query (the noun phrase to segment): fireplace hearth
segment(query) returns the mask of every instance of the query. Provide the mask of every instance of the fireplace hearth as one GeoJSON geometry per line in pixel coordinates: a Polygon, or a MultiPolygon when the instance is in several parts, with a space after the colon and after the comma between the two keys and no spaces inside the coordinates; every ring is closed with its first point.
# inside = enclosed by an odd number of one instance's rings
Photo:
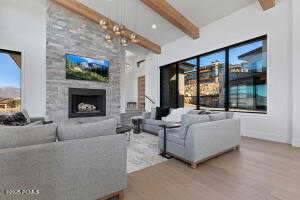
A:
{"type": "Polygon", "coordinates": [[[102,116],[106,116],[106,90],[99,89],[69,88],[69,118],[89,117],[102,116]]]}

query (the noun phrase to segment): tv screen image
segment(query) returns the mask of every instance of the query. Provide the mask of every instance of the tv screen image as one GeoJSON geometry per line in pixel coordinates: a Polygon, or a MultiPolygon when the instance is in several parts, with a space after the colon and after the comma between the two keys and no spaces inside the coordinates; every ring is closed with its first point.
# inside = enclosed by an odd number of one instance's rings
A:
{"type": "Polygon", "coordinates": [[[67,54],[65,55],[66,61],[66,78],[68,79],[83,80],[91,81],[108,82],[109,78],[109,61],[105,60],[100,60],[91,58],[76,56],[78,55],[67,54]]]}

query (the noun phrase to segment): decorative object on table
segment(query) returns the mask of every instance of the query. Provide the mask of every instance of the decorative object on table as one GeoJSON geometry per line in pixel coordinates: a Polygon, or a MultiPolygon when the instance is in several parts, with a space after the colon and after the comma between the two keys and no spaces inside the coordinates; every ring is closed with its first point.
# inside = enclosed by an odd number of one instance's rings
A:
{"type": "Polygon", "coordinates": [[[133,126],[133,132],[136,134],[140,134],[141,132],[141,126],[143,122],[143,116],[135,116],[137,117],[133,117],[131,118],[133,126]]]}
{"type": "Polygon", "coordinates": [[[132,140],[131,139],[131,131],[133,127],[129,125],[122,125],[116,128],[116,133],[119,134],[127,134],[128,138],[128,141],[132,140]]]}
{"type": "Polygon", "coordinates": [[[167,159],[171,159],[173,157],[171,156],[167,153],[167,129],[172,129],[181,127],[181,124],[179,123],[164,123],[166,124],[158,125],[163,128],[164,140],[164,147],[163,151],[160,155],[165,158],[167,159]]]}
{"type": "Polygon", "coordinates": [[[165,117],[170,114],[170,107],[157,107],[156,110],[156,120],[161,120],[163,116],[164,117],[165,117]]]}

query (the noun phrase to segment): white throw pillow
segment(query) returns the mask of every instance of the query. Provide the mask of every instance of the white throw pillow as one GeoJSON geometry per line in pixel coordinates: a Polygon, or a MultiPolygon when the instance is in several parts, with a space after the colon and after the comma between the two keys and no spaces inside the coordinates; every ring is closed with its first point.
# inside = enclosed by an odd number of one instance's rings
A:
{"type": "Polygon", "coordinates": [[[171,112],[168,116],[163,119],[166,122],[180,122],[181,120],[181,116],[189,113],[192,109],[190,108],[179,108],[177,109],[176,109],[172,111],[171,112]]]}

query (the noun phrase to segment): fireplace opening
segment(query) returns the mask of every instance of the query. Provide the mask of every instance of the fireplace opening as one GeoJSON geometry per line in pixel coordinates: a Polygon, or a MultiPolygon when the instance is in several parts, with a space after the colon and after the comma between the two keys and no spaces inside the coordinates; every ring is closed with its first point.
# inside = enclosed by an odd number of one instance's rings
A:
{"type": "Polygon", "coordinates": [[[86,117],[102,116],[106,116],[106,92],[105,90],[97,89],[85,89],[73,88],[69,88],[69,118],[86,117]]]}

